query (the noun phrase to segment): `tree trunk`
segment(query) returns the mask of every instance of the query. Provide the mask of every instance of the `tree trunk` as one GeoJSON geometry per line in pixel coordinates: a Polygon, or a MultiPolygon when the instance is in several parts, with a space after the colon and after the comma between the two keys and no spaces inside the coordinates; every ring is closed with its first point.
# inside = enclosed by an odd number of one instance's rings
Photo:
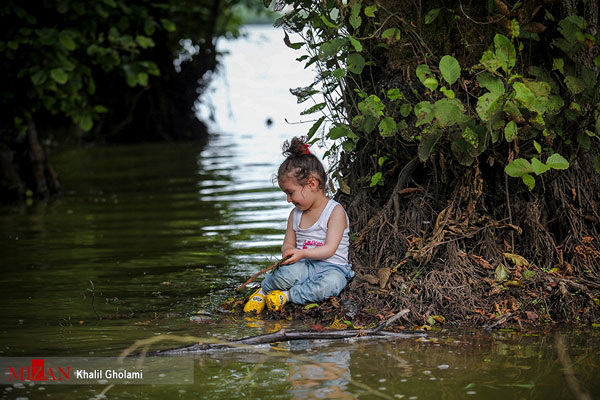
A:
{"type": "Polygon", "coordinates": [[[27,125],[25,141],[14,141],[12,147],[4,146],[0,151],[0,197],[3,202],[8,202],[22,199],[28,195],[44,198],[57,193],[60,188],[59,178],[46,157],[46,153],[40,143],[36,126],[34,120],[30,119],[27,125]]]}

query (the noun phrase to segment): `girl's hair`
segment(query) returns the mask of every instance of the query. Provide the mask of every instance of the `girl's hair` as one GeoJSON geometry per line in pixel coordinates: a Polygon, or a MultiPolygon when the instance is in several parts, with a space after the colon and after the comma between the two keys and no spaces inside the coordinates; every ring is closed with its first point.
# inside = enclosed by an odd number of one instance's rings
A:
{"type": "Polygon", "coordinates": [[[315,178],[319,183],[319,188],[326,192],[327,176],[322,163],[316,156],[309,151],[309,147],[306,143],[306,137],[293,137],[290,142],[286,140],[282,146],[283,154],[286,158],[280,166],[277,175],[277,180],[281,181],[289,176],[293,177],[301,187],[306,185],[311,177],[315,178]]]}

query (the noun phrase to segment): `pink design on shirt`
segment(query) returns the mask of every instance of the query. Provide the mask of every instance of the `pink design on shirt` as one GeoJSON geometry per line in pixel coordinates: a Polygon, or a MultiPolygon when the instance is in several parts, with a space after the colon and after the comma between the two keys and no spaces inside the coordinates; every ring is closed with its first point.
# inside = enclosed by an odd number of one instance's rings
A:
{"type": "Polygon", "coordinates": [[[303,245],[302,249],[310,249],[322,246],[325,244],[321,242],[314,240],[306,240],[303,245]]]}

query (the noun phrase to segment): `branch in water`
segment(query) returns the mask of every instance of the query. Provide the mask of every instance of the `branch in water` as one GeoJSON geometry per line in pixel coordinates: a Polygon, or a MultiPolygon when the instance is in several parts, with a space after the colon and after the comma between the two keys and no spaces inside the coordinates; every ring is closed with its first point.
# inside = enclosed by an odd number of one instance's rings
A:
{"type": "Polygon", "coordinates": [[[391,324],[398,319],[407,314],[410,310],[406,309],[396,314],[391,318],[372,329],[362,329],[319,331],[287,331],[283,329],[273,333],[247,337],[232,341],[229,343],[211,343],[197,344],[168,350],[160,351],[154,354],[160,355],[201,352],[211,350],[226,349],[236,347],[236,345],[255,345],[264,344],[282,341],[318,339],[325,340],[352,338],[380,337],[397,338],[410,338],[416,336],[425,336],[425,333],[412,331],[399,333],[383,331],[383,329],[391,324]]]}

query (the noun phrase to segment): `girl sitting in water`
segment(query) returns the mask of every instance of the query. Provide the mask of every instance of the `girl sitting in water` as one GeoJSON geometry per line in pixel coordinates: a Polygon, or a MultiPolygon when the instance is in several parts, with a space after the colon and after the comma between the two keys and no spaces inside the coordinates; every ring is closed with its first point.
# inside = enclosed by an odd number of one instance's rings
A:
{"type": "Polygon", "coordinates": [[[266,305],[272,311],[279,310],[289,301],[298,304],[320,302],[329,297],[338,295],[354,275],[348,260],[349,236],[349,222],[346,212],[340,204],[326,196],[325,192],[327,177],[323,166],[319,159],[309,151],[309,147],[302,138],[294,137],[291,142],[285,141],[283,147],[283,153],[286,158],[279,168],[277,178],[280,188],[287,196],[287,201],[293,203],[295,207],[290,213],[282,249],[283,257],[291,257],[263,280],[261,288],[254,292],[244,307],[245,312],[261,313],[266,305]]]}

